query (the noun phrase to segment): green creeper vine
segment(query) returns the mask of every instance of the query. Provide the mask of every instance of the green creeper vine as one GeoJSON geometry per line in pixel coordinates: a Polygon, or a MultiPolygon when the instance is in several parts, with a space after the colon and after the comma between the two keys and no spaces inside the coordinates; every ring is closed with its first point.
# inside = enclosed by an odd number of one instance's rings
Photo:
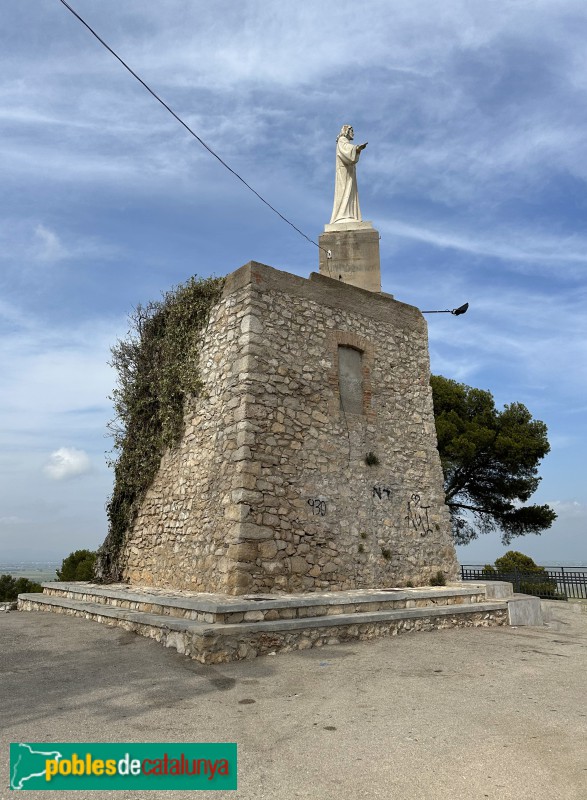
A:
{"type": "Polygon", "coordinates": [[[96,577],[103,581],[121,580],[120,554],[128,531],[135,519],[140,503],[156,474],[165,449],[177,445],[183,433],[183,410],[186,397],[199,395],[203,384],[197,368],[200,343],[212,309],[219,301],[224,281],[216,278],[202,279],[191,278],[188,282],[164,294],[163,299],[137,308],[130,317],[131,327],[126,338],[113,346],[111,364],[117,371],[117,385],[113,393],[115,417],[109,426],[114,440],[114,457],[110,463],[114,468],[114,489],[106,507],[109,524],[108,533],[96,559],[96,577]]]}

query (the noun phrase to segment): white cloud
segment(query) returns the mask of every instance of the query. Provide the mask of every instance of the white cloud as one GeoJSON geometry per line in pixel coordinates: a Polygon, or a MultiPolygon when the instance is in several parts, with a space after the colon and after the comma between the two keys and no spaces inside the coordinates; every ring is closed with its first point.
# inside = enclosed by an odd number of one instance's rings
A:
{"type": "Polygon", "coordinates": [[[85,451],[72,448],[62,447],[52,453],[47,463],[43,468],[46,475],[53,480],[64,480],[80,476],[86,474],[91,471],[92,467],[89,457],[85,451]]]}
{"type": "Polygon", "coordinates": [[[6,526],[21,525],[26,523],[26,520],[17,516],[5,516],[0,518],[0,526],[6,526]]]}
{"type": "Polygon", "coordinates": [[[53,262],[61,260],[68,257],[68,252],[61,242],[57,234],[42,224],[36,226],[34,233],[36,238],[34,249],[36,257],[40,262],[53,262]]]}
{"type": "MultiPolygon", "coordinates": [[[[326,1],[315,4],[280,4],[279,11],[265,2],[218,2],[211,5],[169,2],[161,5],[127,2],[123,8],[107,0],[82,11],[111,45],[211,144],[227,156],[253,154],[282,134],[282,158],[297,125],[313,135],[331,113],[359,114],[369,120],[373,144],[391,144],[384,156],[370,156],[372,174],[381,173],[388,187],[391,169],[398,187],[416,182],[442,195],[482,194],[480,184],[491,181],[494,190],[509,191],[511,181],[527,183],[529,176],[556,168],[583,175],[586,158],[580,97],[585,73],[583,43],[570,22],[581,6],[572,0],[526,4],[447,1],[424,9],[412,2],[365,2],[359,15],[354,6],[326,1]],[[518,92],[514,104],[508,102],[512,72],[542,51],[541,68],[557,90],[518,92]],[[493,95],[502,93],[504,102],[496,103],[493,95]]],[[[50,25],[56,39],[63,38],[57,59],[49,48],[37,48],[22,59],[8,58],[0,85],[0,115],[8,127],[4,147],[9,171],[39,170],[58,180],[90,179],[113,183],[129,173],[152,177],[167,163],[181,176],[186,160],[176,142],[190,138],[65,10],[58,8],[44,11],[38,23],[50,25]]],[[[316,146],[307,140],[305,155],[316,146]]],[[[533,82],[541,86],[541,74],[533,82]]]]}
{"type": "Polygon", "coordinates": [[[6,329],[0,341],[0,408],[7,427],[3,437],[4,448],[22,449],[25,441],[27,449],[38,451],[52,447],[56,437],[66,440],[73,436],[77,441],[98,440],[90,449],[94,452],[105,432],[106,422],[113,415],[109,397],[117,378],[109,364],[111,347],[127,328],[124,317],[90,318],[71,326],[64,320],[59,324],[48,324],[33,315],[28,315],[19,306],[0,302],[0,325],[6,319],[6,329]]]}
{"type": "Polygon", "coordinates": [[[555,500],[551,501],[547,501],[547,504],[552,507],[557,514],[559,520],[573,520],[582,519],[587,520],[587,505],[575,500],[570,501],[555,500]]]}
{"type": "Polygon", "coordinates": [[[62,233],[40,221],[6,218],[0,225],[0,261],[6,262],[14,268],[16,276],[34,269],[38,272],[39,265],[50,266],[66,261],[78,261],[94,259],[109,261],[120,254],[120,248],[99,240],[94,236],[80,236],[69,231],[62,233]]]}
{"type": "Polygon", "coordinates": [[[549,266],[554,269],[564,268],[568,277],[570,264],[587,265],[587,239],[579,234],[569,235],[545,235],[535,231],[512,228],[495,227],[489,232],[483,231],[478,220],[471,221],[468,229],[460,230],[454,226],[445,224],[441,229],[434,224],[412,224],[396,219],[381,222],[378,227],[386,234],[428,244],[441,249],[450,249],[477,256],[498,258],[508,262],[526,262],[535,269],[537,264],[549,266]]]}

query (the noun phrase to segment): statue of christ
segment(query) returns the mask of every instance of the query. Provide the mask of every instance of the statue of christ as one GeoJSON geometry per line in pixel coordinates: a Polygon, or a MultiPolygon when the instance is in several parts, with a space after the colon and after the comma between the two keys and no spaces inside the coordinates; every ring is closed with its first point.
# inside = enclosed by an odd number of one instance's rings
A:
{"type": "Polygon", "coordinates": [[[337,138],[336,160],[335,192],[332,216],[330,224],[362,221],[358,197],[356,173],[356,165],[359,161],[360,153],[366,148],[367,144],[353,145],[354,131],[352,126],[344,124],[337,138]]]}

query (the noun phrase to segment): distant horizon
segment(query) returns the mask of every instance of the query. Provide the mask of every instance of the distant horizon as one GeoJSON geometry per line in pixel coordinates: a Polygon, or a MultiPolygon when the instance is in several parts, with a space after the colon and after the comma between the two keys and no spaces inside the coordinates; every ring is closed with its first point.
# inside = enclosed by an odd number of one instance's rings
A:
{"type": "MultiPolygon", "coordinates": [[[[36,560],[32,561],[24,559],[17,558],[0,562],[0,574],[3,574],[3,570],[9,567],[50,567],[54,566],[59,567],[66,556],[61,558],[44,560],[36,560]]],[[[554,560],[542,562],[534,560],[540,566],[565,567],[582,568],[587,569],[587,561],[583,563],[570,563],[566,561],[558,561],[554,560]]],[[[489,560],[484,560],[466,561],[459,559],[459,565],[481,566],[494,563],[496,558],[489,560]]],[[[509,549],[515,550],[514,547],[509,549]]],[[[520,550],[517,552],[524,552],[520,550]]]]}

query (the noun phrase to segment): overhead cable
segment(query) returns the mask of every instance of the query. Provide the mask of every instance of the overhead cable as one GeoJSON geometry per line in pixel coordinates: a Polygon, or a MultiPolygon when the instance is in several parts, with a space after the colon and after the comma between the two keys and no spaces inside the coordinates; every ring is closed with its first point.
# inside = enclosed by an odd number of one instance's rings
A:
{"type": "Polygon", "coordinates": [[[146,83],[96,32],[65,0],[59,0],[88,30],[124,67],[194,138],[215,158],[259,199],[285,222],[309,242],[328,253],[325,249],[299,229],[264,198],[217,154],[209,145],[205,143],[185,121],[146,83]]]}

